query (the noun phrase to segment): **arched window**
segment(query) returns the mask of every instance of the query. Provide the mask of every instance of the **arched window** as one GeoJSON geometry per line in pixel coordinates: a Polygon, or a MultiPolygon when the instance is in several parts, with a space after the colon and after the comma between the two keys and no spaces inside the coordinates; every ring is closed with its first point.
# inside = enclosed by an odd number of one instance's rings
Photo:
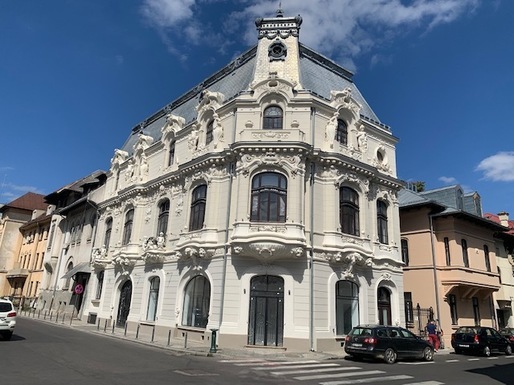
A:
{"type": "Polygon", "coordinates": [[[359,236],[359,197],[356,191],[348,187],[340,187],[340,219],[341,231],[344,233],[359,236]]]}
{"type": "Polygon", "coordinates": [[[377,229],[379,242],[383,244],[388,244],[388,226],[387,209],[387,203],[381,200],[377,200],[377,229]]]}
{"type": "Polygon", "coordinates": [[[132,209],[128,211],[127,212],[125,216],[124,228],[123,232],[122,245],[128,245],[131,239],[132,228],[133,224],[134,210],[132,209]]]}
{"type": "Polygon", "coordinates": [[[283,112],[281,108],[277,106],[271,106],[264,109],[263,125],[263,129],[283,129],[283,112]]]}
{"type": "Polygon", "coordinates": [[[207,145],[213,141],[213,120],[211,120],[208,124],[206,130],[206,145],[207,145]]]}
{"type": "Polygon", "coordinates": [[[159,205],[159,213],[157,227],[157,234],[155,235],[160,236],[161,232],[162,233],[162,237],[166,237],[169,216],[170,202],[168,199],[164,199],[159,205]]]}
{"type": "Polygon", "coordinates": [[[347,134],[348,136],[347,129],[347,125],[342,119],[338,119],[337,121],[336,138],[336,139],[340,144],[347,145],[347,134]]]}
{"type": "MultiPolygon", "coordinates": [[[[63,289],[66,290],[70,287],[71,278],[72,278],[71,276],[67,278],[66,279],[63,289]]],[[[73,269],[73,262],[70,261],[67,266],[66,272],[68,273],[69,272],[73,269]]]]}
{"type": "Polygon", "coordinates": [[[158,299],[159,295],[160,279],[159,277],[153,277],[150,281],[150,286],[148,302],[147,315],[147,321],[155,321],[156,319],[158,299]]]}
{"type": "Polygon", "coordinates": [[[264,222],[286,222],[287,185],[287,178],[281,174],[272,172],[267,172],[256,175],[253,179],[251,195],[252,193],[251,221],[264,222]]]}
{"type": "Polygon", "coordinates": [[[107,251],[109,248],[110,240],[112,232],[113,219],[110,216],[106,221],[105,225],[106,227],[104,238],[104,246],[107,251]]]}
{"type": "Polygon", "coordinates": [[[189,231],[198,230],[202,228],[204,224],[206,204],[206,197],[207,185],[200,185],[193,190],[192,196],[191,211],[189,231]]]}
{"type": "Polygon", "coordinates": [[[210,282],[203,276],[199,275],[191,279],[187,284],[185,288],[182,321],[182,326],[188,326],[204,328],[207,326],[209,313],[210,299],[210,282]]]}
{"type": "Polygon", "coordinates": [[[353,282],[345,280],[336,282],[336,335],[347,335],[353,327],[359,324],[359,290],[357,285],[353,282]]]}
{"type": "Polygon", "coordinates": [[[170,166],[174,164],[175,152],[175,141],[171,141],[169,145],[168,160],[168,166],[170,166]]]}

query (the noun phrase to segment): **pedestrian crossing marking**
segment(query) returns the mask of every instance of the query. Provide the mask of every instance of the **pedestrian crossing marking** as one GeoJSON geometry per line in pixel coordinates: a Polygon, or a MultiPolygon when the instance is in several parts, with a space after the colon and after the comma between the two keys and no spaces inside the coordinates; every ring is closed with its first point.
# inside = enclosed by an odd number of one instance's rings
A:
{"type": "Polygon", "coordinates": [[[420,361],[418,362],[398,362],[398,364],[403,365],[421,365],[434,364],[434,361],[420,361]]]}
{"type": "Polygon", "coordinates": [[[312,368],[312,369],[324,367],[332,367],[339,366],[339,364],[333,363],[319,363],[315,364],[295,365],[286,366],[258,367],[253,369],[258,371],[265,370],[278,370],[297,369],[312,368]]]}
{"type": "Polygon", "coordinates": [[[386,373],[384,371],[376,370],[372,370],[370,371],[362,371],[346,373],[328,374],[324,374],[307,376],[293,377],[294,379],[299,380],[315,380],[332,378],[345,377],[350,377],[363,375],[370,375],[386,373]]]}
{"type": "Polygon", "coordinates": [[[449,359],[451,360],[446,360],[446,362],[451,363],[459,362],[459,360],[457,359],[449,359]]]}
{"type": "Polygon", "coordinates": [[[478,361],[481,359],[479,358],[472,358],[468,359],[468,361],[478,361]]]}
{"type": "Polygon", "coordinates": [[[290,365],[310,363],[317,363],[320,361],[309,360],[311,361],[268,361],[262,360],[260,361],[253,361],[235,362],[234,365],[239,366],[252,366],[256,365],[259,366],[269,366],[290,365]]]}
{"type": "Polygon", "coordinates": [[[224,363],[251,363],[266,362],[262,359],[242,359],[240,360],[220,360],[217,362],[224,363]]]}
{"type": "Polygon", "coordinates": [[[489,357],[486,359],[491,360],[496,360],[499,358],[497,357],[489,357]]]}
{"type": "Polygon", "coordinates": [[[414,377],[407,375],[394,375],[392,376],[377,377],[371,378],[355,379],[339,381],[323,382],[319,385],[341,385],[364,384],[376,382],[393,381],[410,379],[414,377]]]}
{"type": "Polygon", "coordinates": [[[341,371],[354,370],[358,370],[362,368],[356,367],[342,367],[338,366],[338,367],[325,368],[315,369],[308,369],[300,370],[288,371],[274,372],[270,372],[271,374],[276,375],[282,375],[303,374],[315,372],[318,373],[328,372],[341,371]]]}
{"type": "Polygon", "coordinates": [[[443,382],[435,381],[424,381],[422,382],[418,382],[414,383],[404,384],[405,385],[444,385],[444,383],[443,382]]]}

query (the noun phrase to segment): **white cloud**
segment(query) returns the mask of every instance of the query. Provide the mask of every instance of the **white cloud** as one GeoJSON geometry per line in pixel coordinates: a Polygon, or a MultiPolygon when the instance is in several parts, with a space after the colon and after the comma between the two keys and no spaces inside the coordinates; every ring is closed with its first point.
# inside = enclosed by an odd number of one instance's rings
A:
{"type": "MultiPolygon", "coordinates": [[[[482,0],[412,0],[408,2],[401,0],[320,0],[312,1],[282,0],[282,8],[285,16],[293,16],[299,14],[304,18],[301,28],[301,42],[347,65],[353,70],[353,59],[364,53],[388,43],[398,36],[415,29],[423,33],[441,24],[448,23],[474,11],[482,0]]],[[[151,25],[166,32],[168,38],[164,39],[171,52],[176,52],[180,40],[185,38],[196,44],[211,44],[209,40],[215,40],[214,44],[221,45],[220,36],[225,40],[230,33],[233,41],[241,37],[249,44],[255,44],[257,35],[253,21],[258,17],[273,17],[279,3],[275,0],[142,0],[142,14],[151,25]],[[210,15],[202,14],[202,10],[212,2],[229,3],[235,11],[223,16],[223,21],[208,19],[210,15]],[[179,33],[182,39],[176,38],[179,33]]],[[[220,6],[228,8],[228,4],[220,6]]],[[[380,57],[376,56],[374,62],[380,57]]]]}
{"type": "MultiPolygon", "coordinates": [[[[468,13],[472,13],[480,5],[480,0],[415,0],[408,2],[397,0],[324,0],[310,1],[282,0],[282,6],[285,15],[293,15],[300,14],[303,18],[300,35],[303,43],[340,61],[344,57],[354,58],[383,44],[399,35],[417,28],[424,32],[440,24],[449,23],[468,13]]],[[[256,0],[242,12],[235,13],[240,22],[246,22],[249,17],[273,16],[269,13],[277,8],[276,0],[256,0]]],[[[247,30],[246,36],[247,42],[254,42],[256,35],[254,28],[247,30]]]]}
{"type": "Polygon", "coordinates": [[[195,0],[143,0],[142,13],[150,22],[158,27],[171,27],[178,23],[188,20],[193,16],[193,8],[195,5],[195,0]]]}
{"type": "Polygon", "coordinates": [[[483,177],[487,180],[498,181],[502,181],[509,182],[514,181],[514,152],[500,152],[496,154],[486,158],[481,161],[476,168],[476,171],[480,171],[483,172],[483,177]]]}
{"type": "Polygon", "coordinates": [[[453,177],[450,177],[442,176],[437,179],[445,184],[451,185],[453,184],[457,184],[457,179],[453,177]]]}

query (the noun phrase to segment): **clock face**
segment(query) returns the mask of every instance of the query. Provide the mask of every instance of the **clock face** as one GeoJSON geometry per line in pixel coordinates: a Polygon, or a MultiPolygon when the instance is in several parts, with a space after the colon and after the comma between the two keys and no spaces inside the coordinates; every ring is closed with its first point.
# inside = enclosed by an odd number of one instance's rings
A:
{"type": "Polygon", "coordinates": [[[287,54],[287,49],[285,45],[280,41],[276,41],[270,45],[269,50],[269,54],[270,60],[284,60],[287,54]]]}

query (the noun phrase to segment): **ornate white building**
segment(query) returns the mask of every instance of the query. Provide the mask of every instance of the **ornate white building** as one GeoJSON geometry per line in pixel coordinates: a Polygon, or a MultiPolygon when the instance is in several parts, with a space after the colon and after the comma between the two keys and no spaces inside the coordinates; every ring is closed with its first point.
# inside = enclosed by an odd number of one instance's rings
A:
{"type": "Polygon", "coordinates": [[[111,320],[121,327],[154,327],[156,333],[169,333],[208,342],[212,329],[219,329],[218,346],[277,346],[294,350],[336,350],[351,326],[362,323],[404,324],[402,273],[397,192],[402,186],[396,175],[395,146],[397,141],[388,127],[380,122],[353,82],[350,72],[298,42],[301,17],[285,18],[280,10],[275,17],[256,20],[259,43],[209,78],[134,128],[124,146],[114,152],[106,184],[93,193],[92,199],[98,203],[99,216],[92,258],[93,273],[89,283],[99,321],[111,320]]]}

